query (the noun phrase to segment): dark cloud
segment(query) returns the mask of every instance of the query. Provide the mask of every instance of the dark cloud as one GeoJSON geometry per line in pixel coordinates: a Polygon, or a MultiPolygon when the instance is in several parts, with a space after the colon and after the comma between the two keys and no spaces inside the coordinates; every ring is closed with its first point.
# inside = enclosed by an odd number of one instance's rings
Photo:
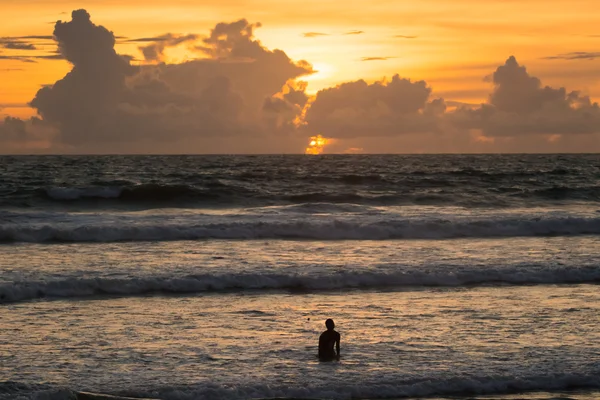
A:
{"type": "Polygon", "coordinates": [[[323,36],[329,36],[329,34],[320,32],[306,32],[301,35],[306,38],[311,38],[323,36]]]}
{"type": "MultiPolygon", "coordinates": [[[[3,152],[151,153],[245,153],[298,152],[305,148],[307,138],[319,134],[336,140],[330,149],[341,152],[360,147],[366,152],[423,151],[542,151],[579,148],[574,143],[594,143],[600,133],[600,111],[598,105],[579,92],[544,86],[512,57],[488,78],[493,88],[487,103],[477,105],[446,101],[432,96],[426,81],[412,81],[395,75],[389,80],[371,83],[358,80],[322,90],[312,97],[306,94],[306,84],[298,79],[315,71],[307,61],[292,61],[284,51],[267,49],[253,35],[260,25],[241,20],[217,24],[206,36],[173,34],[125,40],[154,46],[148,60],[161,61],[164,49],[184,43],[201,58],[177,64],[160,63],[132,66],[132,57],[115,52],[116,36],[104,27],[94,24],[85,10],[75,10],[70,21],[56,23],[54,33],[59,52],[27,56],[0,54],[0,58],[32,62],[38,59],[66,59],[73,67],[62,79],[39,90],[31,103],[41,118],[26,119],[10,118],[0,121],[0,147],[3,152]],[[587,134],[574,140],[572,134],[587,134]]],[[[393,57],[365,57],[364,61],[386,60],[393,57]]],[[[444,96],[461,95],[450,91],[444,96]]]]}
{"type": "Polygon", "coordinates": [[[164,55],[164,50],[169,47],[175,47],[186,42],[194,42],[198,39],[198,35],[192,34],[184,35],[168,33],[155,38],[141,38],[144,39],[155,39],[153,40],[143,40],[151,43],[147,45],[140,47],[146,61],[163,61],[164,55]]]}
{"type": "Polygon", "coordinates": [[[84,10],[77,10],[72,12],[72,21],[68,22],[57,21],[54,31],[60,53],[75,67],[65,77],[54,84],[40,89],[31,103],[46,122],[59,128],[63,141],[71,143],[80,143],[84,141],[85,131],[92,131],[97,134],[107,136],[118,135],[108,123],[107,118],[118,114],[118,103],[125,90],[125,78],[135,73],[136,69],[114,51],[115,38],[113,34],[104,27],[94,25],[90,20],[89,14],[84,10]]]}
{"type": "Polygon", "coordinates": [[[479,129],[485,136],[519,136],[525,134],[555,134],[562,135],[596,133],[600,132],[600,108],[586,96],[577,91],[567,92],[565,88],[554,88],[542,85],[539,79],[530,75],[524,66],[519,65],[515,57],[510,57],[505,64],[497,68],[491,78],[495,88],[489,98],[489,102],[476,109],[458,109],[451,117],[452,121],[458,126],[471,129],[479,129]]]}
{"type": "MultiPolygon", "coordinates": [[[[8,50],[25,51],[34,51],[39,50],[38,45],[45,45],[54,43],[52,36],[40,36],[31,35],[27,36],[0,37],[0,47],[8,50]]],[[[26,56],[17,54],[13,59],[28,62],[33,62],[37,58],[50,58],[43,54],[29,55],[26,56]]],[[[8,57],[4,57],[4,59],[8,59],[8,57]]]]}
{"type": "Polygon", "coordinates": [[[26,128],[26,122],[18,118],[14,118],[9,116],[4,119],[0,124],[0,141],[5,142],[11,141],[18,142],[26,142],[28,134],[26,128]]]}
{"type": "MultiPolygon", "coordinates": [[[[294,111],[287,117],[291,122],[307,101],[303,87],[285,83],[312,72],[312,67],[306,62],[293,62],[283,51],[265,49],[252,33],[261,24],[251,24],[244,20],[218,24],[196,49],[204,54],[205,58],[178,64],[163,64],[135,67],[130,64],[130,58],[117,54],[114,49],[115,37],[112,32],[91,22],[89,14],[83,10],[73,11],[71,22],[57,22],[54,33],[61,53],[73,65],[73,69],[62,79],[50,86],[41,89],[31,103],[46,124],[56,128],[59,132],[55,139],[60,146],[69,146],[84,152],[123,152],[156,151],[157,146],[163,151],[203,152],[207,143],[211,143],[211,150],[218,152],[222,145],[235,148],[239,141],[239,151],[253,142],[262,143],[260,137],[282,133],[282,128],[289,134],[294,125],[280,123],[277,130],[273,130],[272,113],[269,107],[282,111],[275,103],[282,101],[293,106],[294,111]],[[236,143],[228,139],[235,137],[236,143]]],[[[197,37],[165,35],[163,43],[190,41],[197,37]]],[[[277,141],[272,138],[266,142],[277,146],[277,141]]]]}
{"type": "Polygon", "coordinates": [[[351,31],[345,32],[344,35],[357,35],[364,34],[365,32],[361,30],[353,30],[351,31]]]}
{"type": "Polygon", "coordinates": [[[397,57],[363,57],[359,60],[364,61],[383,61],[395,58],[397,57]]]}
{"type": "Polygon", "coordinates": [[[10,116],[0,121],[0,152],[4,154],[11,154],[24,153],[26,154],[38,152],[40,150],[47,149],[50,145],[50,139],[53,133],[40,119],[36,117],[24,120],[10,116]]]}
{"type": "Polygon", "coordinates": [[[551,56],[545,57],[542,59],[551,60],[593,60],[600,57],[600,52],[583,52],[572,52],[560,54],[555,56],[551,56]]]}
{"type": "Polygon", "coordinates": [[[440,99],[429,100],[431,90],[424,81],[414,82],[395,75],[390,82],[377,82],[369,84],[362,80],[346,83],[318,92],[314,101],[306,112],[305,122],[307,131],[318,132],[327,137],[340,138],[386,136],[410,133],[439,131],[439,120],[445,109],[444,101],[440,99]]]}

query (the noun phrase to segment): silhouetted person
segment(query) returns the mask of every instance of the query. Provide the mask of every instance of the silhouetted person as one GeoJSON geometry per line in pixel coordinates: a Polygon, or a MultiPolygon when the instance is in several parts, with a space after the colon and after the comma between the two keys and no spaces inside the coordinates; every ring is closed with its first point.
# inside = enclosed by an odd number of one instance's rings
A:
{"type": "Polygon", "coordinates": [[[335,359],[339,359],[340,355],[340,334],[334,330],[335,326],[333,319],[327,319],[325,323],[327,330],[320,335],[319,340],[319,349],[318,354],[320,361],[331,361],[335,359]],[[335,352],[334,349],[334,343],[335,345],[335,352]]]}

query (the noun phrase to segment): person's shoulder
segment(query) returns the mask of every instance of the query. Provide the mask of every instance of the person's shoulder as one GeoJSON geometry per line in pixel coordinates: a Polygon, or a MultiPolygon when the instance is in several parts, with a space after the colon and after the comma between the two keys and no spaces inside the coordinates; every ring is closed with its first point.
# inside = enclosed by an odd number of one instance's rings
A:
{"type": "Polygon", "coordinates": [[[341,336],[339,332],[335,331],[333,332],[335,332],[335,336],[338,338],[341,336]]]}

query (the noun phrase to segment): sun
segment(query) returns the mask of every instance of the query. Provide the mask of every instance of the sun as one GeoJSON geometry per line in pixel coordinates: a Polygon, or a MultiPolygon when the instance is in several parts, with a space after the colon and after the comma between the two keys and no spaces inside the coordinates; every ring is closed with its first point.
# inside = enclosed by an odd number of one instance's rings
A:
{"type": "Polygon", "coordinates": [[[310,138],[309,146],[305,150],[305,154],[310,154],[315,155],[322,154],[324,150],[325,146],[326,146],[332,142],[332,139],[325,138],[321,135],[317,135],[310,138]]]}

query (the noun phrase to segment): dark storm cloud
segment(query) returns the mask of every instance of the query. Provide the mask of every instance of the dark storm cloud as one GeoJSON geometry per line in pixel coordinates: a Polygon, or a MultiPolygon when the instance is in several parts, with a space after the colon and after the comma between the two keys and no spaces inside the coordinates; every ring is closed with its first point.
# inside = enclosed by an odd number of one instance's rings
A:
{"type": "Polygon", "coordinates": [[[573,52],[565,53],[553,56],[544,57],[543,59],[550,60],[593,60],[600,57],[600,52],[583,52],[573,52]]]}
{"type": "Polygon", "coordinates": [[[584,134],[600,132],[600,109],[597,103],[592,102],[589,97],[575,91],[567,92],[565,88],[554,88],[542,85],[539,79],[529,74],[524,66],[519,65],[514,57],[510,57],[505,64],[497,68],[492,77],[494,89],[489,98],[489,102],[476,109],[459,109],[451,116],[452,121],[459,127],[481,130],[486,136],[519,136],[525,134],[584,134]]]}
{"type": "Polygon", "coordinates": [[[89,14],[84,10],[77,10],[72,12],[72,21],[68,22],[57,21],[54,31],[60,53],[75,67],[65,77],[54,84],[40,89],[31,103],[46,122],[55,125],[60,131],[64,141],[70,143],[79,143],[85,141],[84,132],[89,131],[101,136],[119,135],[107,125],[107,117],[116,115],[118,111],[118,102],[125,90],[125,78],[135,73],[136,69],[114,51],[115,38],[113,34],[104,27],[94,25],[90,20],[89,14]]]}
{"type": "Polygon", "coordinates": [[[341,138],[386,136],[410,133],[439,131],[439,119],[446,109],[443,99],[429,100],[431,90],[424,81],[414,82],[395,75],[390,82],[377,82],[369,84],[362,80],[342,84],[333,88],[325,89],[317,93],[316,98],[306,112],[306,130],[322,133],[325,137],[341,138]]]}
{"type": "MultiPolygon", "coordinates": [[[[60,52],[73,66],[72,70],[55,84],[41,89],[31,103],[46,124],[57,128],[60,145],[95,151],[129,151],[140,148],[169,149],[201,152],[205,150],[197,144],[223,140],[227,137],[237,137],[239,143],[270,134],[265,125],[266,99],[280,99],[300,110],[307,100],[302,88],[290,87],[281,92],[288,81],[313,72],[311,66],[303,61],[295,63],[282,51],[265,49],[253,36],[253,30],[261,24],[251,24],[244,20],[218,24],[196,49],[209,57],[178,64],[164,64],[135,67],[130,64],[130,58],[115,53],[115,36],[105,28],[94,24],[85,10],[73,11],[71,22],[57,22],[54,33],[60,52]]],[[[196,36],[164,35],[162,43],[171,44],[195,40],[196,36]]]]}

